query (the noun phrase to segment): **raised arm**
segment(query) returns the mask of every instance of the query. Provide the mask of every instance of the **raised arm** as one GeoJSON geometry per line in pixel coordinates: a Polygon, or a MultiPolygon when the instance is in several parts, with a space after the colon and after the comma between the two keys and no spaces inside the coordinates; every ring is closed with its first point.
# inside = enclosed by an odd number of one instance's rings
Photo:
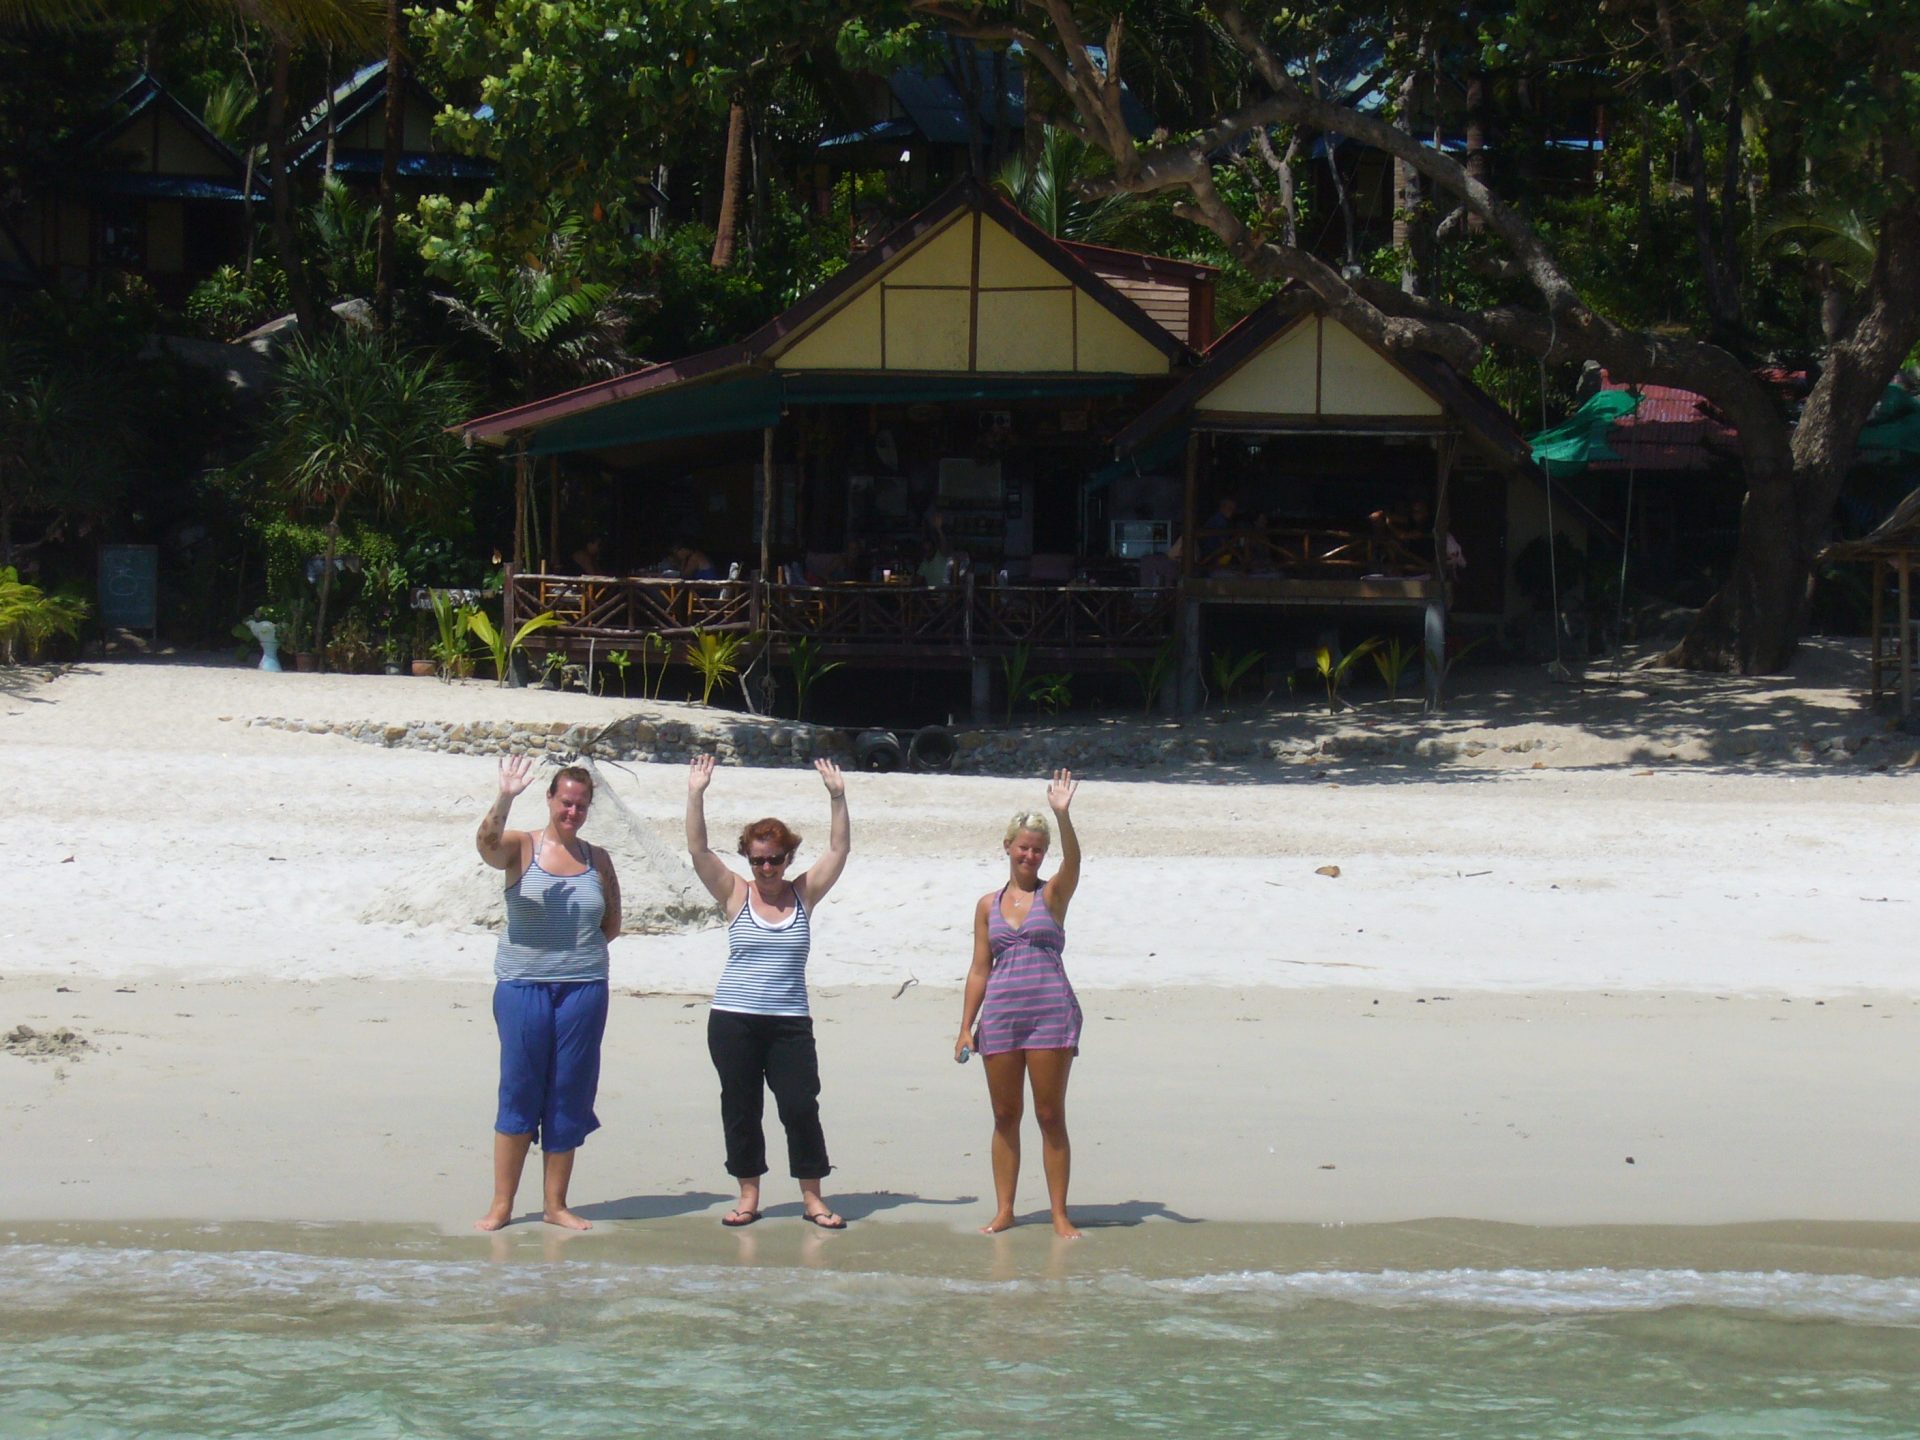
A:
{"type": "Polygon", "coordinates": [[[477,852],[490,867],[505,871],[512,870],[523,862],[524,832],[506,830],[505,823],[515,798],[530,785],[534,766],[529,756],[504,756],[499,763],[499,790],[493,803],[482,819],[476,837],[477,852]]]}
{"type": "Polygon", "coordinates": [[[841,876],[850,852],[850,819],[845,793],[845,783],[839,767],[831,760],[820,759],[813,762],[830,796],[830,835],[828,849],[800,878],[798,885],[809,908],[818,904],[841,876]]]}
{"type": "Polygon", "coordinates": [[[713,897],[731,909],[736,898],[743,893],[746,884],[709,846],[704,810],[704,794],[712,778],[716,760],[710,755],[698,755],[690,762],[686,819],[687,843],[695,872],[713,897]]]}
{"type": "Polygon", "coordinates": [[[963,1047],[969,1047],[978,1013],[983,1002],[988,978],[992,965],[989,937],[989,906],[996,898],[991,893],[982,897],[976,906],[973,954],[964,989],[962,1018],[959,1034],[955,1041],[954,1054],[956,1061],[960,1059],[963,1047]]]}
{"type": "Polygon", "coordinates": [[[1048,910],[1057,922],[1064,922],[1066,911],[1079,882],[1081,857],[1077,835],[1068,808],[1078,787],[1069,770],[1056,770],[1048,790],[1048,803],[1053,815],[1060,843],[1060,864],[1054,875],[1046,884],[1045,895],[1048,910]]]}

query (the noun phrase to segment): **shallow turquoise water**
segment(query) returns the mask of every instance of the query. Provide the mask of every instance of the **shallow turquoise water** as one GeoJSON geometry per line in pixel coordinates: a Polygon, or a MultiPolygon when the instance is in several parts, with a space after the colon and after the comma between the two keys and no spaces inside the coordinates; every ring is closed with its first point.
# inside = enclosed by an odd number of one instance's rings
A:
{"type": "Polygon", "coordinates": [[[653,1263],[574,1251],[449,1259],[447,1246],[370,1256],[273,1249],[23,1243],[0,1247],[0,1436],[569,1437],[698,1433],[738,1427],[788,1436],[1188,1435],[1322,1437],[1887,1437],[1920,1435],[1920,1278],[1666,1267],[1215,1269],[1189,1274],[1114,1266],[1096,1272],[948,1278],[917,1262],[880,1270],[834,1263],[653,1263]]]}

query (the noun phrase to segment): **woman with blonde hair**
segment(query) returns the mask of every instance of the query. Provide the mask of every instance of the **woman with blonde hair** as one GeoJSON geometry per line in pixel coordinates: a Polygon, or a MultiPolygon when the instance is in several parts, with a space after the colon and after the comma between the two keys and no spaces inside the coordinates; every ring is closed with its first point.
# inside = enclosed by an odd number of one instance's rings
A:
{"type": "Polygon", "coordinates": [[[715,768],[714,756],[702,755],[690,762],[686,819],[687,842],[696,874],[727,911],[729,954],[709,1012],[708,1045],[720,1082],[727,1169],[740,1186],[738,1204],[720,1223],[735,1229],[761,1219],[761,1180],[767,1168],[763,1119],[765,1092],[771,1087],[787,1137],[790,1171],[800,1184],[804,1219],[823,1229],[844,1229],[846,1223],[821,1197],[821,1181],[831,1170],[819,1115],[820,1075],[804,974],[810,951],[810,915],[838,879],[850,852],[850,829],[844,779],[833,761],[813,762],[830,797],[830,835],[826,852],[795,879],[787,871],[801,840],[781,820],[769,817],[746,826],[736,847],[749,866],[750,881],[734,872],[709,846],[703,800],[715,768]]]}
{"type": "Polygon", "coordinates": [[[1065,1121],[1065,1094],[1082,1027],[1082,1011],[1063,967],[1064,919],[1080,875],[1080,849],[1068,808],[1077,787],[1069,770],[1055,771],[1046,797],[1053,816],[1027,811],[1014,814],[1002,842],[1010,866],[1007,884],[977,901],[974,920],[974,956],[965,986],[962,1021],[954,1052],[963,1061],[971,1049],[982,1056],[994,1118],[991,1148],[997,1211],[981,1233],[999,1233],[1015,1224],[1014,1204],[1020,1163],[1024,1091],[1030,1087],[1041,1137],[1053,1228],[1063,1238],[1080,1237],[1066,1210],[1071,1151],[1065,1121]],[[1056,826],[1061,844],[1061,864],[1045,883],[1039,873],[1056,826]]]}

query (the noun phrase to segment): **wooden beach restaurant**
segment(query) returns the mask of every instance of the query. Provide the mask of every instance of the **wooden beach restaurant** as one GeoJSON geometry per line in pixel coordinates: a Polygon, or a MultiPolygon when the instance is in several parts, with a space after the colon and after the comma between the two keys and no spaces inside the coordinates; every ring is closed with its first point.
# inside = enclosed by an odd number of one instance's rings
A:
{"type": "Polygon", "coordinates": [[[1355,611],[1409,619],[1444,644],[1450,613],[1497,626],[1514,609],[1505,556],[1541,528],[1540,479],[1510,418],[1466,380],[1431,358],[1384,355],[1300,298],[1282,295],[1211,344],[1213,271],[1203,265],[1055,241],[990,191],[964,181],[794,306],[739,342],[468,422],[467,440],[506,449],[515,466],[515,531],[506,580],[508,625],[545,610],[562,621],[529,641],[579,660],[660,637],[677,647],[696,630],[751,633],[779,658],[799,640],[853,667],[969,671],[976,714],[986,713],[1002,658],[1022,650],[1033,665],[1091,673],[1177,651],[1185,706],[1198,703],[1199,656],[1215,614],[1334,625],[1355,611]]]}

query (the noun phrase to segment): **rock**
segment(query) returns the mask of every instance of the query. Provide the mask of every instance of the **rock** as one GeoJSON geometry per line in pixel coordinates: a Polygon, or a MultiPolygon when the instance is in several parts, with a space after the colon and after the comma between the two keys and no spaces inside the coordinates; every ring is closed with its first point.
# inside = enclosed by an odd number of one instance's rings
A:
{"type": "Polygon", "coordinates": [[[1336,864],[1328,864],[1317,868],[1314,873],[1330,878],[1339,878],[1342,872],[1340,867],[1336,864]]]}

